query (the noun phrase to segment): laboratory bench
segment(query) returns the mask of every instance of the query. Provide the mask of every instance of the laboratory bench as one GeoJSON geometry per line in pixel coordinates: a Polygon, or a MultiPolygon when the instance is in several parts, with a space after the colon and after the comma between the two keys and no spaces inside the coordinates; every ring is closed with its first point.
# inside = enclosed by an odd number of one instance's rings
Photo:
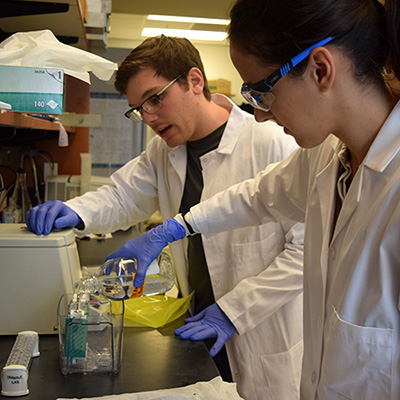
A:
{"type": "MultiPolygon", "coordinates": [[[[39,346],[40,356],[33,358],[29,371],[28,386],[29,394],[21,398],[28,400],[54,400],[58,398],[78,398],[104,396],[113,394],[132,393],[185,386],[201,381],[208,381],[219,375],[218,371],[203,342],[194,342],[181,340],[171,333],[174,328],[161,330],[146,328],[124,328],[121,369],[118,374],[106,373],[75,374],[62,375],[60,365],[57,335],[39,335],[39,346]]],[[[0,336],[0,365],[4,366],[15,341],[15,336],[0,336]]],[[[0,396],[1,399],[10,399],[10,397],[0,396]]]]}
{"type": "MultiPolygon", "coordinates": [[[[118,374],[99,372],[87,374],[76,373],[65,375],[61,373],[58,342],[58,335],[39,335],[39,346],[40,356],[33,358],[29,371],[28,386],[29,394],[21,398],[28,400],[54,400],[58,398],[77,398],[94,397],[115,394],[130,393],[186,386],[201,381],[208,381],[219,375],[218,371],[204,343],[182,340],[174,335],[174,330],[185,323],[183,316],[160,329],[124,327],[123,332],[122,359],[120,370],[118,374]]],[[[114,232],[111,239],[77,239],[79,254],[81,265],[100,265],[104,260],[106,255],[120,247],[125,241],[138,235],[139,230],[135,227],[127,231],[114,232]]],[[[4,367],[15,341],[16,336],[10,335],[0,336],[0,367],[4,367]]],[[[4,396],[0,395],[0,399],[11,399],[4,396]]]]}

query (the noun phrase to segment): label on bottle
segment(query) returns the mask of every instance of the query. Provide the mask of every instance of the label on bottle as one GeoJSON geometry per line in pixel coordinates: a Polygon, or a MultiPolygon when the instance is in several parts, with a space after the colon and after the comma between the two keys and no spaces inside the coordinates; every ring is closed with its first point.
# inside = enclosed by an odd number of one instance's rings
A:
{"type": "Polygon", "coordinates": [[[22,210],[13,208],[14,209],[9,210],[7,210],[7,208],[3,210],[3,223],[19,223],[21,220],[21,211],[22,210]]]}
{"type": "Polygon", "coordinates": [[[138,288],[134,286],[133,281],[136,274],[137,273],[133,273],[132,276],[132,292],[129,297],[130,299],[142,296],[144,291],[145,282],[144,280],[143,284],[139,287],[138,288]]]}

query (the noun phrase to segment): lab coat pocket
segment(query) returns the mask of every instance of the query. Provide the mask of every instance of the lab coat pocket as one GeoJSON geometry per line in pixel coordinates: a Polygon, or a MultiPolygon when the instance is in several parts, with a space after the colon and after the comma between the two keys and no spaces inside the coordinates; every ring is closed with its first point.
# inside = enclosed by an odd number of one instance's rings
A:
{"type": "Polygon", "coordinates": [[[389,400],[391,396],[391,388],[393,340],[393,333],[392,329],[359,326],[345,321],[339,317],[334,306],[325,340],[324,359],[321,379],[325,389],[326,399],[333,399],[340,398],[355,400],[389,400]],[[343,397],[333,397],[333,393],[339,394],[343,397]]]}
{"type": "Polygon", "coordinates": [[[291,348],[284,352],[274,354],[262,355],[261,360],[267,383],[270,390],[271,399],[278,400],[299,400],[299,394],[301,365],[303,353],[303,341],[301,340],[291,348]]]}
{"type": "Polygon", "coordinates": [[[277,254],[277,241],[275,232],[271,232],[265,239],[258,241],[254,241],[246,243],[237,243],[232,245],[233,251],[233,264],[235,267],[238,280],[239,281],[247,277],[256,275],[265,269],[266,266],[270,264],[277,254]]]}
{"type": "Polygon", "coordinates": [[[324,391],[327,399],[332,400],[352,400],[352,399],[337,392],[332,390],[327,387],[324,387],[324,391]]]}

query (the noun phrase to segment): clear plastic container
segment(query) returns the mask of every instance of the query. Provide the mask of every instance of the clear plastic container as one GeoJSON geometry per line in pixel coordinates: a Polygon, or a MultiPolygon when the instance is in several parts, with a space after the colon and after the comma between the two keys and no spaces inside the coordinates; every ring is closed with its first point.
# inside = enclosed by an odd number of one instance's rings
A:
{"type": "MultiPolygon", "coordinates": [[[[137,263],[136,259],[115,258],[107,261],[101,266],[96,274],[83,278],[77,285],[76,292],[81,293],[99,293],[111,300],[126,300],[131,298],[133,290],[133,277],[137,270],[137,263]]],[[[146,296],[165,293],[173,287],[175,280],[175,275],[173,266],[168,253],[162,252],[159,256],[150,266],[147,271],[144,287],[143,296],[146,296]]]]}
{"type": "Polygon", "coordinates": [[[124,302],[112,302],[101,296],[86,294],[79,295],[75,293],[62,295],[58,305],[58,331],[61,371],[64,375],[75,373],[110,372],[116,374],[120,369],[122,353],[122,334],[124,310],[124,302]]]}

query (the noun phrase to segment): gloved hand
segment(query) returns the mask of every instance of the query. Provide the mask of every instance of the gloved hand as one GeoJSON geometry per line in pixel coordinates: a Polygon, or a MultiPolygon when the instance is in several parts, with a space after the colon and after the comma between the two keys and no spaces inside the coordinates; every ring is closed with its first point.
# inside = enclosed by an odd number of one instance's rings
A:
{"type": "Polygon", "coordinates": [[[71,228],[79,225],[82,221],[77,213],[60,201],[56,200],[51,200],[37,206],[26,213],[26,224],[29,230],[39,235],[43,234],[47,235],[51,232],[53,228],[71,228]]]}
{"type": "Polygon", "coordinates": [[[147,269],[151,263],[161,252],[168,244],[177,240],[184,238],[186,234],[185,228],[174,219],[172,218],[165,221],[163,224],[156,227],[137,237],[128,241],[120,248],[106,257],[106,260],[113,258],[123,257],[128,258],[136,258],[138,266],[134,281],[133,283],[135,287],[140,287],[143,283],[145,279],[147,269]]]}
{"type": "Polygon", "coordinates": [[[217,339],[210,351],[210,355],[213,357],[220,351],[223,346],[233,335],[236,331],[236,329],[230,320],[218,305],[216,302],[206,308],[195,316],[185,319],[185,325],[175,330],[175,335],[179,335],[181,339],[190,339],[194,341],[203,340],[209,338],[216,337],[217,339]]]}

